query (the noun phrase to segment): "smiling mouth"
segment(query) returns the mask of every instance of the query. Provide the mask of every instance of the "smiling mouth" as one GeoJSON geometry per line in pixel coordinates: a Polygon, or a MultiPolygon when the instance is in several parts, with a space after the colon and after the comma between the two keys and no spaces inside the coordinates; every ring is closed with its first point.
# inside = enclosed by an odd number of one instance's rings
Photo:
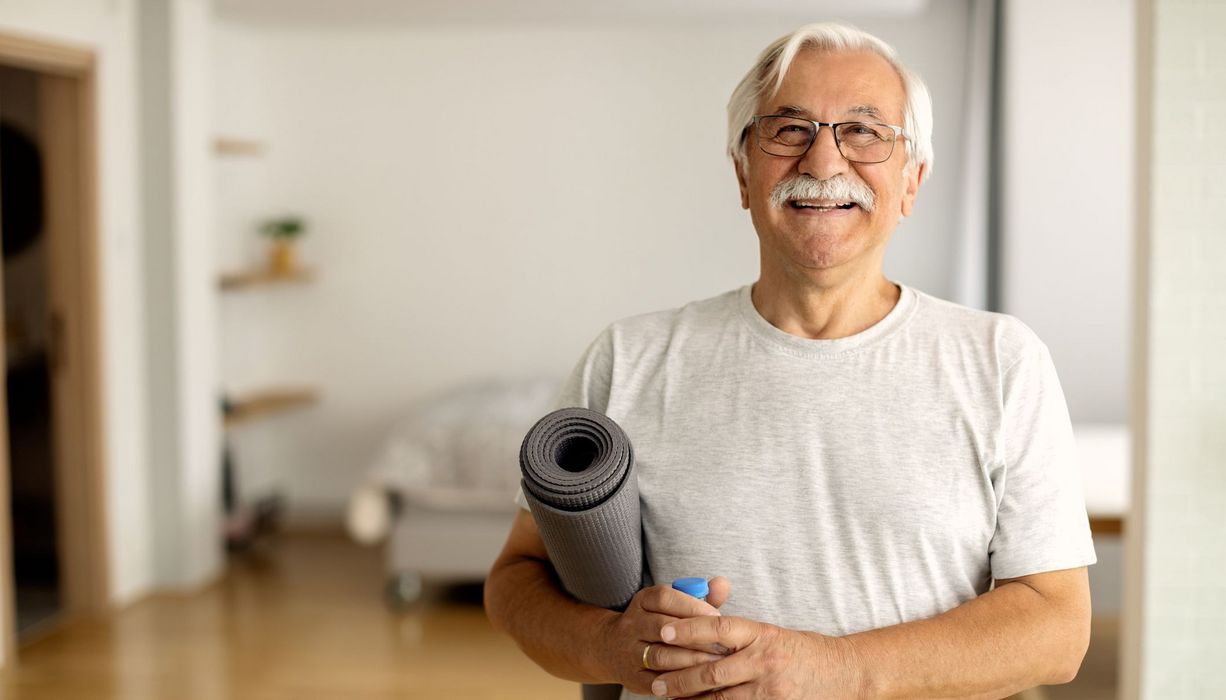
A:
{"type": "Polygon", "coordinates": [[[788,203],[792,208],[797,209],[821,211],[849,210],[857,205],[853,202],[833,203],[835,202],[818,202],[802,200],[790,200],[788,203]]]}

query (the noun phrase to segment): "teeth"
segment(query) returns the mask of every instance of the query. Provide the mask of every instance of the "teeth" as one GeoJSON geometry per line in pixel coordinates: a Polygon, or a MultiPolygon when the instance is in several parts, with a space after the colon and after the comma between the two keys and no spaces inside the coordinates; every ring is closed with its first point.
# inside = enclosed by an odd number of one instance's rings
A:
{"type": "Polygon", "coordinates": [[[842,208],[849,208],[854,203],[848,202],[837,204],[817,205],[800,202],[793,202],[794,206],[801,208],[808,208],[826,211],[842,208]]]}

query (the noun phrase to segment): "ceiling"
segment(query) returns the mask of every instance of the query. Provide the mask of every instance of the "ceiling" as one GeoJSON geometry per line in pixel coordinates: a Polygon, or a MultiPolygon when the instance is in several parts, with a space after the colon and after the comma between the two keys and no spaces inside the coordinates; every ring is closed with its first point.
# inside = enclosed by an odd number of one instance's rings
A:
{"type": "Polygon", "coordinates": [[[785,19],[818,20],[828,17],[901,17],[918,15],[928,7],[928,0],[500,0],[212,0],[218,15],[226,19],[299,23],[460,23],[573,22],[694,22],[711,23],[785,19]]]}

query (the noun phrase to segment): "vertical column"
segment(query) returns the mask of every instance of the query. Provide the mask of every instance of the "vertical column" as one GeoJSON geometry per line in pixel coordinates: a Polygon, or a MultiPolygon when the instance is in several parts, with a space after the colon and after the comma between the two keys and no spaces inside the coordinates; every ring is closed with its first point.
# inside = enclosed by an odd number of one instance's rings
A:
{"type": "Polygon", "coordinates": [[[1226,141],[1221,132],[1226,123],[1226,4],[1190,0],[1150,0],[1139,4],[1139,139],[1142,175],[1138,180],[1138,326],[1138,392],[1134,407],[1141,413],[1134,471],[1134,516],[1128,530],[1127,604],[1123,642],[1123,698],[1226,697],[1226,678],[1220,665],[1226,654],[1226,537],[1226,361],[1226,298],[1220,274],[1226,267],[1226,242],[1219,209],[1226,198],[1226,141]]]}
{"type": "Polygon", "coordinates": [[[209,5],[203,0],[142,0],[139,15],[142,146],[142,202],[146,235],[145,258],[152,514],[156,583],[165,586],[193,586],[216,576],[221,566],[219,527],[219,422],[216,353],[216,327],[210,163],[209,5]]]}

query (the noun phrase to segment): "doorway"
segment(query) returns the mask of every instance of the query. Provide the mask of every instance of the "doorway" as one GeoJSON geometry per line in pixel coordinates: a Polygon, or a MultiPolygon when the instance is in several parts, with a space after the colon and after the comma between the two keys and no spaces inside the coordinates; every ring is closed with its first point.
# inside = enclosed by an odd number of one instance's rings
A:
{"type": "Polygon", "coordinates": [[[19,643],[30,641],[61,620],[105,609],[109,599],[103,502],[98,262],[96,239],[94,60],[89,51],[0,33],[0,239],[3,243],[0,294],[5,340],[0,355],[5,372],[0,377],[0,599],[0,650],[4,664],[12,662],[19,643]]]}
{"type": "Polygon", "coordinates": [[[0,65],[0,233],[2,237],[4,299],[5,377],[9,443],[8,450],[16,633],[20,642],[54,621],[61,611],[61,587],[57,541],[54,455],[53,450],[51,361],[53,324],[49,308],[47,237],[44,224],[43,172],[39,129],[37,73],[0,65]]]}

